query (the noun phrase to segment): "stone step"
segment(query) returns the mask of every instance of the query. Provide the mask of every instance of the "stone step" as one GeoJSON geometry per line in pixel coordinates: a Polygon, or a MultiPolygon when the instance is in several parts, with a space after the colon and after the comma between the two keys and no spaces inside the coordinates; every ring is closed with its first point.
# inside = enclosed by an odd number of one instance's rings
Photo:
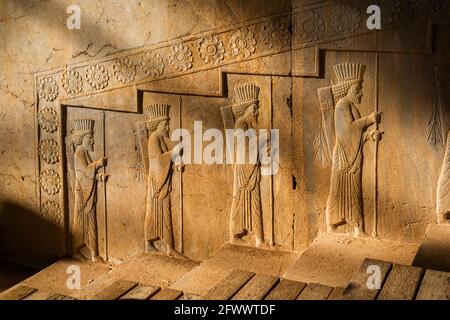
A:
{"type": "Polygon", "coordinates": [[[391,262],[404,265],[411,265],[418,248],[419,244],[400,243],[369,238],[357,238],[343,234],[323,234],[318,237],[299,257],[281,276],[283,278],[305,283],[318,283],[333,287],[346,287],[351,280],[354,273],[361,265],[365,258],[369,258],[391,262]]]}
{"type": "Polygon", "coordinates": [[[450,225],[430,225],[427,229],[424,239],[422,241],[413,261],[412,265],[428,269],[450,272],[450,225]]]}
{"type": "Polygon", "coordinates": [[[218,292],[210,291],[218,284],[224,280],[235,270],[245,271],[249,273],[280,277],[299,257],[301,253],[287,252],[277,250],[263,249],[231,244],[226,244],[212,255],[203,261],[196,267],[182,277],[169,287],[178,290],[211,299],[228,299],[250,279],[250,274],[241,274],[235,282],[230,282],[229,287],[223,288],[218,292]]]}
{"type": "Polygon", "coordinates": [[[330,300],[415,300],[450,300],[450,273],[434,270],[426,270],[418,267],[395,264],[389,262],[370,259],[365,259],[359,269],[356,271],[347,287],[336,287],[328,298],[330,300]],[[379,268],[378,274],[380,287],[371,288],[371,277],[375,276],[374,269],[369,269],[374,266],[379,268]]]}

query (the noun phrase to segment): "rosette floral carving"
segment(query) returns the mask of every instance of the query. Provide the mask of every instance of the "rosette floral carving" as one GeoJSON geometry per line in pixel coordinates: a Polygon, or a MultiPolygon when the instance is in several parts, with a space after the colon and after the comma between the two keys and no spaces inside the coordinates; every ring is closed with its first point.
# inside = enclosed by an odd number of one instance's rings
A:
{"type": "Polygon", "coordinates": [[[192,56],[192,52],[186,44],[182,43],[178,44],[172,45],[169,51],[169,63],[175,71],[184,71],[188,70],[192,68],[193,57],[192,56]]]}
{"type": "Polygon", "coordinates": [[[293,27],[293,31],[294,39],[301,42],[311,42],[319,40],[325,29],[323,19],[317,13],[312,10],[308,10],[300,13],[294,17],[293,27]]]}
{"type": "Polygon", "coordinates": [[[47,200],[47,201],[42,204],[41,209],[42,214],[44,215],[51,224],[57,225],[60,223],[61,219],[61,212],[60,207],[58,203],[54,201],[47,200]]]}
{"type": "Polygon", "coordinates": [[[136,67],[131,60],[127,57],[121,57],[116,60],[113,66],[114,74],[115,78],[120,82],[123,84],[127,84],[133,82],[135,78],[136,72],[136,67]]]}
{"type": "Polygon", "coordinates": [[[40,142],[39,147],[39,152],[41,157],[45,162],[49,164],[53,164],[59,161],[59,149],[58,145],[56,141],[52,139],[45,139],[40,142]]]}
{"type": "Polygon", "coordinates": [[[352,6],[348,5],[340,5],[335,8],[332,13],[332,19],[331,23],[335,31],[339,33],[347,33],[354,32],[359,27],[362,20],[361,18],[361,14],[360,10],[352,6]]]}
{"type": "Polygon", "coordinates": [[[46,132],[51,133],[56,131],[59,125],[59,122],[56,111],[54,109],[46,107],[39,112],[38,117],[38,122],[41,128],[46,131],[46,132]]]}
{"type": "Polygon", "coordinates": [[[81,92],[83,84],[81,75],[76,70],[72,69],[70,70],[66,70],[62,75],[61,78],[61,82],[64,89],[66,93],[71,95],[75,95],[81,92]]]}
{"type": "Polygon", "coordinates": [[[89,66],[89,67],[86,74],[87,81],[91,87],[92,88],[96,90],[100,90],[105,88],[108,84],[109,78],[108,72],[103,65],[97,64],[96,64],[89,66]]]}
{"type": "Polygon", "coordinates": [[[199,44],[198,51],[200,59],[206,64],[210,63],[215,64],[219,63],[220,61],[224,59],[224,55],[225,51],[222,41],[219,40],[217,36],[211,36],[211,35],[200,39],[199,44]]]}
{"type": "Polygon", "coordinates": [[[157,52],[151,51],[146,51],[141,55],[140,64],[144,73],[149,77],[157,77],[161,75],[164,71],[164,65],[163,61],[161,57],[157,52]]]}
{"type": "Polygon", "coordinates": [[[439,11],[441,9],[442,5],[442,0],[411,0],[411,3],[414,9],[415,13],[419,15],[422,14],[431,13],[435,13],[439,11]]]}
{"type": "Polygon", "coordinates": [[[272,20],[268,22],[263,26],[262,37],[264,44],[269,48],[279,48],[289,46],[290,42],[290,35],[288,27],[286,20],[280,19],[272,20]]]}
{"type": "Polygon", "coordinates": [[[401,11],[401,5],[402,5],[400,0],[384,0],[384,1],[380,3],[380,4],[382,15],[381,14],[382,24],[388,24],[393,22],[399,19],[401,11]]]}
{"type": "Polygon", "coordinates": [[[40,184],[42,189],[50,195],[54,195],[58,193],[61,187],[61,181],[59,176],[57,172],[52,169],[47,169],[42,172],[40,178],[40,184]]]}
{"type": "Polygon", "coordinates": [[[44,76],[38,80],[38,87],[37,89],[39,97],[47,101],[53,101],[58,95],[58,86],[54,78],[50,76],[44,76]]]}
{"type": "Polygon", "coordinates": [[[256,41],[254,37],[254,33],[247,28],[240,28],[233,33],[230,37],[229,47],[231,51],[230,55],[234,58],[240,57],[241,58],[246,58],[253,54],[256,50],[256,41]]]}

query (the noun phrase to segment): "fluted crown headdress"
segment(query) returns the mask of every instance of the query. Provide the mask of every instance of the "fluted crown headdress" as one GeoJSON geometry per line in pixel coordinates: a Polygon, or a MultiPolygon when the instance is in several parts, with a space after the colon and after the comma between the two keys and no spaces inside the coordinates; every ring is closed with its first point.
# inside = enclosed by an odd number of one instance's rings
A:
{"type": "Polygon", "coordinates": [[[236,99],[235,97],[235,102],[232,108],[233,113],[235,118],[239,118],[244,115],[246,110],[251,104],[259,102],[259,96],[260,88],[253,84],[244,84],[238,86],[234,88],[236,99]]]}
{"type": "Polygon", "coordinates": [[[76,144],[80,144],[83,138],[86,134],[93,134],[94,130],[95,121],[92,119],[77,119],[73,120],[73,130],[72,128],[71,133],[72,141],[76,144]]]}
{"type": "Polygon", "coordinates": [[[366,66],[358,63],[342,63],[334,66],[334,71],[337,79],[337,83],[332,86],[332,90],[335,102],[341,98],[346,96],[348,91],[352,85],[363,81],[364,74],[366,66]]]}
{"type": "Polygon", "coordinates": [[[169,118],[170,105],[166,104],[155,104],[147,106],[149,115],[148,116],[146,120],[147,126],[147,128],[151,131],[157,130],[156,129],[160,122],[164,120],[168,120],[169,118]]]}

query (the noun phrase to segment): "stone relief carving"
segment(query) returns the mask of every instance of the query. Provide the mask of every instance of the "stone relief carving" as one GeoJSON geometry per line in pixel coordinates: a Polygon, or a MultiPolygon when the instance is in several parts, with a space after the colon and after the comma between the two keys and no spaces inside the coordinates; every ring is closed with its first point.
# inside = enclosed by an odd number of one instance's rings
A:
{"type": "Polygon", "coordinates": [[[251,55],[256,51],[256,41],[254,37],[254,33],[247,28],[240,28],[231,34],[230,38],[229,47],[231,51],[230,56],[234,58],[240,57],[241,58],[247,58],[251,55]]]}
{"type": "Polygon", "coordinates": [[[61,212],[59,204],[55,201],[47,200],[48,201],[44,202],[41,208],[41,211],[43,214],[51,224],[55,225],[59,225],[61,220],[61,212]]]}
{"type": "Polygon", "coordinates": [[[134,81],[136,74],[136,67],[132,61],[127,57],[121,57],[116,60],[113,66],[114,73],[113,71],[113,73],[116,79],[123,84],[128,84],[134,81]]]}
{"type": "Polygon", "coordinates": [[[174,166],[172,159],[172,151],[169,147],[169,114],[170,106],[166,104],[155,104],[148,107],[149,112],[149,116],[145,122],[138,123],[138,134],[141,141],[141,146],[142,158],[146,163],[148,188],[147,191],[147,200],[145,216],[145,225],[144,227],[146,251],[160,251],[169,255],[181,256],[174,248],[174,240],[172,224],[172,215],[170,195],[172,188],[172,177],[174,166]]]}
{"type": "Polygon", "coordinates": [[[262,39],[264,44],[269,48],[279,48],[286,47],[290,45],[290,41],[291,35],[289,31],[289,19],[283,18],[274,19],[270,20],[263,26],[263,30],[261,34],[262,39]]]}
{"type": "Polygon", "coordinates": [[[45,139],[40,142],[39,147],[39,152],[41,157],[45,162],[49,164],[53,164],[59,161],[59,147],[56,141],[52,139],[45,139]]]}
{"type": "Polygon", "coordinates": [[[198,51],[200,59],[206,64],[210,63],[217,64],[224,59],[224,55],[225,51],[222,40],[221,42],[216,35],[211,35],[201,39],[199,42],[198,51]]]}
{"type": "Polygon", "coordinates": [[[440,10],[442,6],[442,1],[440,0],[410,0],[412,6],[416,14],[430,13],[434,13],[440,10]]]}
{"type": "Polygon", "coordinates": [[[38,83],[37,88],[39,97],[47,101],[53,101],[58,95],[58,86],[54,78],[50,76],[44,76],[38,80],[38,83]]]}
{"type": "Polygon", "coordinates": [[[381,19],[383,24],[389,24],[399,19],[401,11],[402,11],[402,5],[401,0],[383,0],[385,1],[381,1],[380,6],[382,11],[382,15],[381,19]]]}
{"type": "Polygon", "coordinates": [[[62,74],[61,78],[61,82],[64,89],[67,94],[71,95],[75,95],[81,92],[82,90],[83,85],[82,78],[78,72],[76,70],[70,69],[71,70],[67,70],[62,74]]]}
{"type": "Polygon", "coordinates": [[[347,4],[343,4],[335,9],[332,14],[332,18],[331,23],[334,29],[338,32],[342,32],[346,33],[353,32],[358,29],[362,20],[361,17],[361,13],[359,9],[353,6],[347,4]]]}
{"type": "Polygon", "coordinates": [[[106,165],[106,157],[101,157],[95,161],[91,160],[90,152],[94,152],[94,129],[95,121],[92,119],[76,119],[73,123],[73,127],[70,135],[66,137],[67,144],[68,164],[72,188],[74,195],[74,201],[72,233],[72,244],[73,256],[79,258],[83,257],[94,262],[101,260],[99,256],[98,243],[98,232],[96,208],[97,200],[97,181],[104,181],[107,176],[103,173],[98,173],[98,170],[106,165]]]}
{"type": "MultiPolygon", "coordinates": [[[[324,121],[324,126],[327,126],[328,131],[333,132],[329,126],[333,125],[335,138],[333,150],[331,157],[332,161],[332,168],[330,188],[326,208],[327,231],[331,232],[341,225],[348,223],[354,228],[356,236],[365,235],[362,205],[362,183],[361,179],[363,160],[363,145],[369,138],[375,141],[380,139],[381,132],[373,129],[369,134],[365,131],[375,123],[380,123],[381,113],[374,112],[368,116],[361,117],[357,106],[361,103],[362,95],[362,85],[365,66],[357,63],[344,63],[334,66],[337,82],[331,87],[319,89],[319,94],[321,106],[325,106],[325,113],[322,118],[330,120],[332,101],[336,101],[332,125],[329,121],[324,121]]],[[[331,145],[332,139],[326,142],[331,145]]]]}
{"type": "Polygon", "coordinates": [[[189,46],[183,43],[172,45],[169,51],[169,63],[175,71],[185,71],[191,69],[193,61],[192,52],[189,48],[189,46]]]}
{"type": "MultiPolygon", "coordinates": [[[[240,61],[274,54],[274,49],[284,52],[290,47],[294,49],[316,46],[318,42],[340,41],[353,36],[370,32],[359,19],[359,14],[367,8],[368,3],[363,1],[349,1],[348,4],[336,3],[321,3],[297,7],[290,11],[263,18],[252,19],[225,29],[220,28],[196,35],[191,35],[176,40],[189,48],[181,47],[181,55],[173,45],[173,39],[144,48],[131,50],[112,57],[105,57],[93,60],[91,67],[81,64],[68,68],[74,71],[63,77],[63,73],[67,71],[67,67],[54,71],[39,74],[37,80],[37,91],[42,99],[52,101],[62,93],[67,94],[69,98],[92,93],[82,89],[83,85],[76,73],[86,75],[92,88],[97,91],[125,86],[167,76],[176,73],[191,73],[228,64],[234,60],[240,61]],[[166,70],[162,55],[172,49],[172,68],[166,70]],[[133,61],[139,61],[143,73],[138,72],[134,75],[133,61]],[[198,48],[200,59],[193,59],[190,48],[198,48]],[[289,22],[292,18],[293,27],[292,44],[289,38],[289,22]],[[53,79],[61,79],[64,90],[58,93],[58,84],[53,79]],[[225,53],[225,49],[219,38],[228,39],[227,47],[229,52],[225,53]],[[116,81],[109,81],[109,74],[115,74],[116,81]],[[128,58],[127,62],[117,62],[121,58],[128,58]],[[263,44],[257,47],[258,40],[263,44]],[[179,61],[173,58],[178,54],[179,61]]],[[[416,18],[438,12],[442,6],[442,1],[426,1],[423,5],[421,1],[377,0],[373,4],[381,5],[383,25],[407,21],[412,18],[409,14],[401,15],[402,10],[408,12],[414,10],[416,18]]],[[[167,59],[171,59],[170,53],[167,59]]]]}
{"type": "Polygon", "coordinates": [[[109,75],[107,69],[102,65],[98,64],[94,64],[90,66],[89,67],[86,73],[87,82],[88,82],[92,89],[99,90],[105,88],[108,84],[109,79],[109,75]]]}
{"type": "Polygon", "coordinates": [[[311,42],[319,40],[319,39],[324,31],[325,30],[324,21],[316,11],[312,10],[308,10],[300,13],[294,16],[293,21],[293,40],[296,42],[311,42]]]}
{"type": "MultiPolygon", "coordinates": [[[[236,242],[244,236],[251,232],[254,235],[257,248],[264,242],[263,231],[262,211],[260,185],[261,176],[259,160],[254,163],[247,162],[241,163],[235,160],[234,169],[233,196],[230,217],[230,237],[232,242],[236,242]]],[[[259,94],[260,88],[252,84],[243,84],[235,88],[235,100],[231,109],[234,117],[234,129],[239,131],[239,128],[245,135],[249,129],[257,130],[257,124],[259,108],[259,94]]],[[[249,150],[252,142],[246,139],[245,146],[245,151],[249,150]]],[[[238,147],[236,139],[245,139],[237,134],[235,138],[235,151],[238,147]]],[[[256,136],[251,139],[258,139],[256,136]]],[[[224,119],[225,124],[228,119],[224,119]]]]}
{"type": "Polygon", "coordinates": [[[59,123],[59,122],[56,111],[54,109],[46,107],[39,112],[38,117],[38,122],[41,128],[45,131],[49,133],[53,133],[54,132],[58,129],[59,123]]]}
{"type": "Polygon", "coordinates": [[[450,130],[447,135],[447,140],[445,153],[442,167],[440,175],[438,180],[437,193],[436,207],[437,215],[437,223],[440,224],[446,223],[450,223],[450,130]]]}
{"type": "Polygon", "coordinates": [[[141,67],[144,73],[149,77],[154,78],[159,76],[163,74],[164,70],[164,65],[163,61],[161,57],[157,52],[153,51],[146,51],[141,55],[140,62],[141,67]]]}
{"type": "Polygon", "coordinates": [[[45,169],[41,174],[40,179],[40,183],[41,187],[46,193],[50,195],[54,195],[58,193],[61,187],[61,180],[58,174],[55,170],[51,169],[45,169]]]}
{"type": "Polygon", "coordinates": [[[441,81],[438,69],[436,66],[435,71],[435,98],[434,100],[432,114],[428,123],[428,133],[427,140],[429,144],[434,145],[439,144],[444,146],[444,141],[442,125],[442,110],[440,92],[441,81]]]}

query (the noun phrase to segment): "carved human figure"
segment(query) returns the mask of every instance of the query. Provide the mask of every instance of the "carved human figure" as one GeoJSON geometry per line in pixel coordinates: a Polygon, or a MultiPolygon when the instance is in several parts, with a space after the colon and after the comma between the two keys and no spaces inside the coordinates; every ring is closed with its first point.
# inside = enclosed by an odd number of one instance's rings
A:
{"type": "Polygon", "coordinates": [[[441,172],[438,181],[437,191],[436,195],[437,199],[436,203],[437,219],[438,224],[450,223],[450,130],[447,135],[446,146],[441,172]]]}
{"type": "Polygon", "coordinates": [[[363,96],[362,89],[363,77],[365,69],[364,65],[352,63],[344,63],[334,67],[335,72],[338,82],[332,86],[333,100],[337,101],[334,112],[335,142],[332,157],[332,168],[330,190],[326,206],[327,218],[327,231],[330,232],[339,226],[348,223],[354,228],[355,236],[362,235],[366,236],[362,208],[362,183],[361,179],[363,160],[363,145],[368,139],[379,140],[382,133],[376,129],[367,134],[367,129],[374,124],[380,122],[381,114],[373,112],[369,116],[361,117],[358,108],[363,96]]]}
{"type": "Polygon", "coordinates": [[[74,128],[71,133],[71,139],[75,150],[73,156],[74,184],[74,193],[75,194],[73,223],[72,230],[73,240],[72,244],[74,257],[78,257],[82,256],[87,259],[95,262],[99,260],[98,243],[97,218],[96,212],[97,192],[97,180],[103,181],[105,176],[102,174],[98,174],[98,169],[105,165],[106,157],[102,157],[95,161],[91,160],[89,153],[94,151],[94,120],[90,119],[78,119],[74,121],[74,128]]]}
{"type": "Polygon", "coordinates": [[[250,130],[256,133],[259,110],[259,87],[251,84],[246,84],[235,87],[236,100],[231,109],[235,119],[235,155],[234,170],[233,197],[230,218],[230,236],[232,242],[236,241],[249,233],[253,233],[256,241],[256,246],[260,246],[264,240],[263,235],[262,213],[260,189],[260,181],[261,177],[260,166],[258,155],[251,162],[251,149],[257,145],[257,136],[248,135],[249,138],[243,138],[248,134],[250,130]],[[240,151],[245,152],[245,161],[238,161],[240,151]],[[244,148],[240,148],[242,142],[244,142],[244,148]]]}
{"type": "Polygon", "coordinates": [[[166,104],[149,105],[149,111],[150,115],[146,122],[146,126],[148,131],[148,142],[147,149],[148,157],[148,183],[147,200],[145,220],[145,238],[147,251],[154,251],[158,250],[170,255],[179,255],[174,249],[174,241],[173,236],[170,194],[172,188],[171,183],[173,171],[172,152],[169,148],[169,112],[170,106],[166,104]]]}

